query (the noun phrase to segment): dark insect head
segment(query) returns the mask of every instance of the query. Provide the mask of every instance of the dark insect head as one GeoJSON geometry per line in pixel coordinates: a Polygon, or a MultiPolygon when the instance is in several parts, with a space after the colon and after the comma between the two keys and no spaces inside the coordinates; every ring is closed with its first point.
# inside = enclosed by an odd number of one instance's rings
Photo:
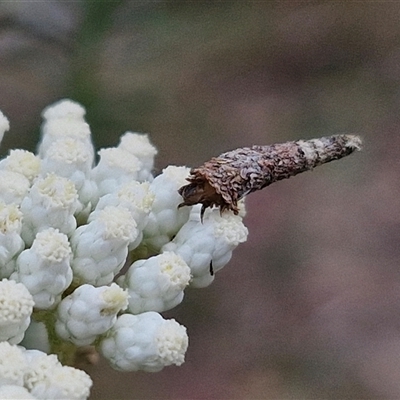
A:
{"type": "Polygon", "coordinates": [[[206,208],[211,207],[214,205],[219,206],[223,205],[225,203],[223,200],[221,195],[217,193],[214,187],[210,185],[208,181],[204,179],[197,179],[193,180],[189,179],[191,183],[182,187],[178,191],[184,201],[178,205],[178,208],[185,206],[191,206],[197,204],[202,204],[201,213],[201,221],[203,221],[203,216],[206,208]]]}
{"type": "Polygon", "coordinates": [[[178,190],[179,194],[183,197],[184,201],[180,203],[178,207],[195,205],[196,204],[200,203],[204,195],[204,185],[200,184],[196,182],[194,182],[184,186],[183,186],[178,190]]]}

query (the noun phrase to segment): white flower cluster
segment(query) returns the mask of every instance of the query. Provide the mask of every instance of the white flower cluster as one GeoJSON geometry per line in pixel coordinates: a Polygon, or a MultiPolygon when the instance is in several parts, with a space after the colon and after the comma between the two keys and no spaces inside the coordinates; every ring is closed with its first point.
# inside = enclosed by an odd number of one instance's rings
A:
{"type": "Polygon", "coordinates": [[[75,400],[88,398],[90,389],[92,382],[89,376],[85,372],[68,366],[64,366],[58,361],[56,356],[52,354],[48,355],[41,351],[37,350],[27,350],[20,346],[12,345],[6,341],[0,342],[0,399],[58,399],[75,400]]]}
{"type": "MultiPolygon", "coordinates": [[[[0,398],[84,399],[89,396],[91,379],[82,371],[61,365],[56,356],[63,360],[71,360],[73,355],[64,353],[74,351],[77,347],[92,345],[107,359],[113,368],[124,371],[160,371],[165,365],[182,365],[188,344],[187,329],[174,320],[166,320],[159,314],[182,303],[186,286],[205,287],[214,280],[216,272],[228,263],[234,248],[247,239],[247,230],[242,221],[243,212],[237,216],[230,212],[220,213],[218,209],[207,210],[201,222],[199,206],[177,208],[182,199],[177,190],[186,183],[190,168],[170,166],[155,178],[152,174],[156,150],[145,134],[126,132],[117,147],[100,150],[97,166],[84,108],[71,100],[63,100],[44,109],[41,141],[36,155],[25,150],[12,150],[6,158],[0,161],[0,304],[0,398]]],[[[0,141],[10,124],[0,111],[0,141]]]]}

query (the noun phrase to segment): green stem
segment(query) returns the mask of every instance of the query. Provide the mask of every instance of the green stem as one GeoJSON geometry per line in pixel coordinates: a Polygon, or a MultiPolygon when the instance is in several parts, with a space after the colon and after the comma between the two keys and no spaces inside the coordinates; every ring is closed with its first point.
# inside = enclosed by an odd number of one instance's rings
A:
{"type": "Polygon", "coordinates": [[[77,346],[69,342],[60,339],[56,333],[55,328],[56,316],[54,311],[43,310],[39,311],[35,311],[31,317],[37,322],[41,322],[45,324],[48,335],[48,339],[50,344],[50,353],[56,354],[60,362],[65,365],[73,366],[75,361],[75,357],[77,346]]]}

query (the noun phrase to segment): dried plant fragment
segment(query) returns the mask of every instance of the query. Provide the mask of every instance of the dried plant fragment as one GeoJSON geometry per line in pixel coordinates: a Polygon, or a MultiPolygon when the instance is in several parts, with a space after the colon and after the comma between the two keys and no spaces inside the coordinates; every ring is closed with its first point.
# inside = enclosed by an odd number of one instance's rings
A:
{"type": "Polygon", "coordinates": [[[293,141],[267,146],[256,145],[251,147],[241,148],[227,152],[213,158],[197,168],[190,169],[189,184],[181,187],[179,191],[184,200],[179,206],[190,206],[198,203],[202,203],[201,217],[207,207],[217,206],[222,211],[231,210],[238,215],[238,201],[248,194],[261,189],[275,182],[298,174],[311,169],[317,166],[346,156],[361,148],[361,138],[353,135],[336,135],[317,139],[293,141]]]}

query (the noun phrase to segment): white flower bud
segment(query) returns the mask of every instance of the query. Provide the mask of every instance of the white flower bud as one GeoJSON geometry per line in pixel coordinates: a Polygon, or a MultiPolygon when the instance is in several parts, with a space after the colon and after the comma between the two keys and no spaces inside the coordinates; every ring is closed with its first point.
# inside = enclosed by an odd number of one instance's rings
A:
{"type": "Polygon", "coordinates": [[[39,399],[75,400],[84,400],[88,398],[90,394],[90,389],[92,385],[92,381],[88,374],[81,370],[68,366],[59,366],[48,372],[50,372],[46,377],[45,381],[35,386],[31,391],[32,395],[39,399]]]}
{"type": "Polygon", "coordinates": [[[57,229],[68,236],[76,229],[76,222],[74,214],[78,206],[78,195],[74,184],[68,179],[52,174],[48,174],[47,177],[37,179],[33,185],[29,193],[24,199],[21,204],[21,211],[23,212],[24,218],[22,229],[22,237],[28,246],[33,242],[37,232],[52,227],[57,229]]]}
{"type": "MultiPolygon", "coordinates": [[[[23,386],[24,382],[24,376],[27,370],[26,361],[24,357],[23,352],[18,346],[12,345],[6,341],[2,341],[0,344],[0,388],[4,385],[12,385],[23,386]]],[[[2,400],[5,397],[0,397],[2,400]]]]}
{"type": "Polygon", "coordinates": [[[86,218],[88,214],[93,200],[97,201],[97,185],[90,178],[91,169],[94,161],[93,146],[85,142],[76,140],[70,137],[58,139],[51,144],[46,153],[42,161],[41,175],[53,172],[60,176],[67,178],[73,182],[78,193],[80,205],[76,213],[84,212],[86,218]]]}
{"type": "Polygon", "coordinates": [[[73,270],[76,280],[97,286],[106,285],[112,282],[115,275],[120,271],[124,264],[128,253],[128,244],[134,241],[138,233],[134,219],[128,210],[122,207],[107,206],[101,211],[97,215],[89,224],[81,226],[72,234],[70,241],[74,256],[71,266],[73,270]]]}
{"type": "Polygon", "coordinates": [[[100,157],[99,163],[92,171],[92,178],[96,183],[98,187],[99,197],[115,191],[123,184],[133,180],[137,180],[139,171],[142,167],[142,165],[138,158],[126,151],[119,148],[106,148],[100,150],[98,153],[100,157]]]}
{"type": "Polygon", "coordinates": [[[58,139],[51,144],[46,153],[42,161],[41,172],[42,175],[53,172],[60,176],[66,177],[75,183],[78,190],[82,185],[82,181],[81,174],[85,177],[89,175],[94,159],[92,152],[92,148],[83,142],[74,140],[73,138],[67,137],[58,139]]]}
{"type": "Polygon", "coordinates": [[[0,201],[3,201],[8,204],[11,203],[20,204],[28,192],[30,187],[30,183],[28,179],[23,175],[19,173],[7,170],[0,170],[0,201]]]}
{"type": "Polygon", "coordinates": [[[0,386],[0,399],[7,400],[29,400],[33,399],[33,400],[37,399],[37,398],[31,395],[28,390],[21,386],[13,385],[4,385],[0,386]]]}
{"type": "Polygon", "coordinates": [[[128,305],[128,293],[113,282],[110,286],[95,287],[86,284],[79,287],[70,295],[63,299],[58,307],[57,312],[56,332],[62,338],[70,341],[79,346],[89,345],[93,343],[97,336],[103,334],[111,328],[116,321],[117,315],[121,310],[125,310],[128,305]]]}
{"type": "Polygon", "coordinates": [[[214,279],[214,274],[229,262],[234,248],[240,243],[246,241],[248,232],[242,221],[241,217],[230,212],[225,212],[221,215],[220,211],[216,209],[207,210],[202,223],[200,219],[200,206],[194,206],[188,222],[183,226],[174,239],[163,247],[163,251],[173,251],[180,255],[190,267],[192,275],[191,285],[195,287],[204,287],[209,285],[214,279]]]}
{"type": "Polygon", "coordinates": [[[16,150],[11,150],[9,155],[4,159],[0,161],[0,169],[3,170],[15,172],[23,175],[32,183],[34,179],[38,176],[40,169],[40,158],[36,156],[32,153],[26,150],[18,149],[14,149],[16,150]]]}
{"type": "Polygon", "coordinates": [[[24,250],[18,257],[16,263],[16,271],[12,274],[11,278],[25,285],[32,295],[35,302],[35,308],[42,309],[50,309],[60,301],[62,293],[68,288],[72,281],[72,270],[70,266],[70,262],[72,254],[68,239],[66,235],[53,228],[49,228],[38,233],[30,249],[24,250]]]}
{"type": "Polygon", "coordinates": [[[27,350],[21,347],[20,347],[25,359],[25,364],[28,370],[25,372],[24,381],[24,386],[30,391],[36,386],[44,383],[48,375],[51,375],[51,371],[56,368],[61,366],[61,364],[58,360],[57,356],[53,354],[49,355],[41,351],[34,349],[27,350]]]}
{"type": "Polygon", "coordinates": [[[158,152],[156,148],[152,145],[149,139],[147,134],[134,133],[127,131],[120,139],[120,143],[118,147],[134,155],[141,161],[142,167],[139,173],[138,180],[141,181],[152,181],[153,177],[151,173],[154,167],[154,157],[158,152]]]}
{"type": "Polygon", "coordinates": [[[188,219],[190,211],[189,207],[177,208],[182,201],[182,197],[178,194],[178,189],[185,183],[191,169],[184,167],[169,166],[163,170],[162,174],[158,175],[151,184],[150,188],[155,195],[152,210],[149,216],[149,220],[143,232],[144,237],[143,244],[149,248],[152,252],[159,251],[164,244],[168,243],[171,239],[188,219]]]}
{"type": "Polygon", "coordinates": [[[8,278],[15,269],[16,257],[24,248],[25,244],[21,237],[22,221],[22,214],[15,204],[5,204],[0,201],[0,278],[8,278]]]}
{"type": "Polygon", "coordinates": [[[148,217],[154,200],[154,194],[151,192],[149,183],[147,182],[130,181],[124,184],[115,192],[105,195],[101,197],[95,209],[89,216],[89,222],[97,217],[98,212],[109,206],[123,207],[129,210],[137,225],[138,235],[136,239],[129,244],[129,250],[136,248],[142,240],[143,236],[142,232],[148,221],[148,217]]]}
{"type": "Polygon", "coordinates": [[[43,119],[47,121],[52,120],[62,119],[77,120],[83,120],[86,112],[84,107],[78,103],[68,99],[63,99],[48,106],[43,110],[42,115],[43,119]]]}
{"type": "Polygon", "coordinates": [[[190,280],[190,269],[181,257],[172,252],[166,252],[150,258],[146,260],[140,260],[135,262],[130,266],[126,275],[121,277],[118,282],[122,287],[126,287],[130,296],[129,301],[129,311],[134,314],[150,311],[162,312],[171,309],[183,301],[184,291],[190,280]]]}
{"type": "Polygon", "coordinates": [[[174,320],[164,320],[161,315],[155,312],[147,312],[137,315],[125,314],[119,317],[100,344],[100,350],[104,357],[109,361],[111,366],[115,369],[123,371],[136,371],[140,370],[150,372],[158,372],[166,366],[173,365],[181,365],[184,361],[184,356],[188,346],[188,338],[185,327],[181,325],[174,320]]]}
{"type": "MultiPolygon", "coordinates": [[[[92,146],[90,134],[91,134],[89,126],[86,122],[73,120],[61,119],[57,119],[55,120],[51,120],[44,123],[42,129],[42,138],[38,148],[38,153],[41,158],[44,158],[48,150],[53,143],[60,138],[70,138],[77,141],[83,142],[88,149],[92,146]]],[[[93,156],[94,154],[94,148],[93,151],[93,156]]]]}
{"type": "Polygon", "coordinates": [[[9,130],[10,127],[8,119],[6,118],[4,114],[0,111],[0,142],[1,142],[4,136],[5,132],[9,130]]]}
{"type": "Polygon", "coordinates": [[[36,399],[49,399],[82,400],[89,398],[92,382],[89,376],[83,371],[67,366],[62,366],[55,355],[48,355],[36,350],[26,350],[24,354],[29,368],[28,372],[25,376],[25,381],[24,385],[36,399]]]}
{"type": "Polygon", "coordinates": [[[32,296],[24,285],[11,280],[3,279],[0,283],[0,341],[8,340],[12,344],[16,344],[21,342],[24,336],[24,333],[28,327],[30,322],[30,318],[33,310],[34,302],[32,296]]]}
{"type": "Polygon", "coordinates": [[[42,114],[44,121],[42,128],[42,138],[38,150],[39,156],[43,158],[53,142],[61,138],[70,138],[77,141],[83,142],[87,148],[91,148],[94,155],[94,151],[90,136],[91,134],[89,125],[84,121],[85,110],[80,104],[67,100],[62,100],[46,108],[42,114]]]}

